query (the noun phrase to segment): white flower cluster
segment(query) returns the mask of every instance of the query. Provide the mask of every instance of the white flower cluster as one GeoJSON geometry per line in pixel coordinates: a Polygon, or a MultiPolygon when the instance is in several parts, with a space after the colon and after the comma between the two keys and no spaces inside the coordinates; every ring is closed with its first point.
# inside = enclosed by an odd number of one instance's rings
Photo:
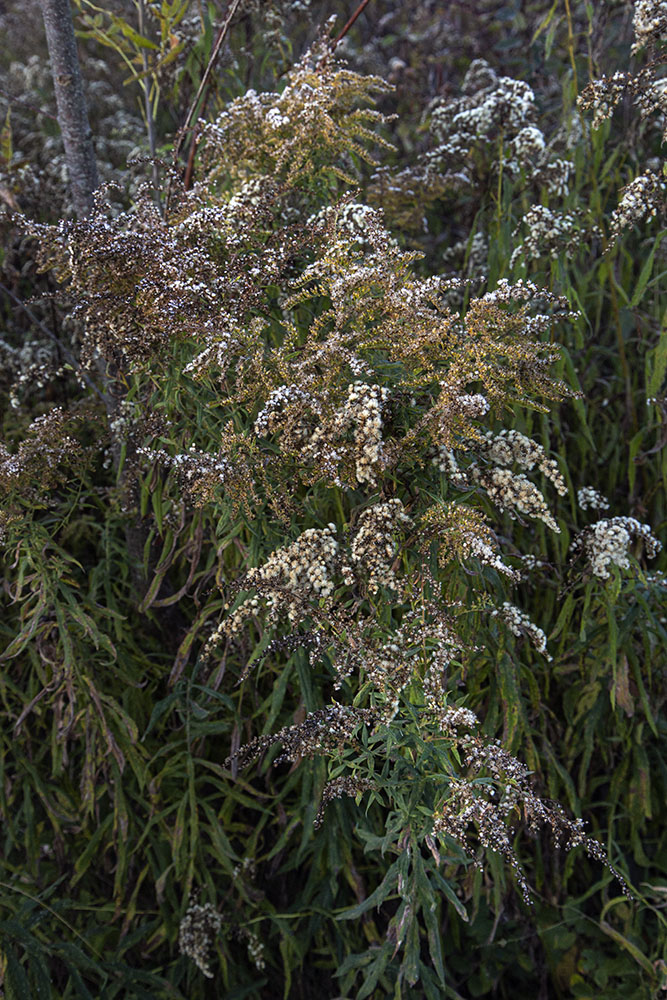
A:
{"type": "Polygon", "coordinates": [[[113,417],[109,423],[109,428],[113,437],[117,440],[125,439],[128,435],[136,408],[136,402],[122,398],[113,417]]]}
{"type": "Polygon", "coordinates": [[[472,711],[464,707],[458,707],[448,706],[440,718],[445,729],[452,732],[460,728],[466,728],[475,729],[479,724],[479,719],[472,711]]]}
{"type": "Polygon", "coordinates": [[[462,558],[476,558],[483,564],[492,568],[517,582],[521,579],[521,574],[505,564],[502,558],[485,539],[476,534],[470,532],[464,534],[462,541],[462,558]]]}
{"type": "MultiPolygon", "coordinates": [[[[518,279],[511,282],[507,279],[503,278],[498,280],[495,290],[485,292],[480,301],[495,303],[499,305],[521,304],[531,300],[539,300],[550,301],[556,306],[565,307],[567,303],[565,299],[553,296],[528,279],[518,279]]],[[[571,312],[570,316],[576,317],[579,315],[571,312]]]]}
{"type": "Polygon", "coordinates": [[[356,571],[361,571],[367,575],[369,589],[376,591],[381,585],[398,590],[398,580],[392,567],[399,549],[393,537],[400,529],[412,526],[413,521],[406,513],[400,499],[395,498],[384,503],[374,505],[363,512],[359,519],[359,527],[352,541],[350,552],[352,566],[342,567],[346,582],[353,583],[356,571]]]}
{"type": "Polygon", "coordinates": [[[526,227],[527,233],[522,243],[513,251],[510,261],[510,266],[514,265],[518,258],[535,259],[546,256],[556,259],[561,252],[573,249],[581,239],[577,227],[577,217],[574,213],[555,212],[543,205],[534,205],[523,217],[520,224],[512,235],[517,236],[522,225],[526,227]]]}
{"type": "Polygon", "coordinates": [[[476,394],[462,394],[455,398],[456,405],[460,412],[464,415],[471,418],[478,418],[487,414],[490,410],[490,406],[486,397],[478,393],[476,394]]]}
{"type": "Polygon", "coordinates": [[[297,405],[311,405],[313,401],[311,395],[295,385],[282,385],[271,392],[263,408],[258,415],[254,425],[255,433],[260,437],[274,432],[280,428],[284,422],[287,408],[297,405]]]}
{"type": "Polygon", "coordinates": [[[615,565],[622,569],[630,568],[629,551],[633,538],[642,539],[647,557],[652,558],[663,548],[660,542],[652,533],[649,525],[644,524],[631,517],[616,517],[601,520],[582,531],[572,543],[571,551],[575,556],[582,551],[589,562],[593,574],[602,580],[610,577],[609,566],[615,565]]]}
{"type": "Polygon", "coordinates": [[[635,40],[631,50],[634,54],[641,48],[652,42],[667,41],[667,0],[636,0],[634,8],[633,25],[635,40]]]}
{"type": "Polygon", "coordinates": [[[558,493],[562,496],[567,495],[567,487],[555,461],[547,457],[544,448],[539,444],[517,430],[503,430],[497,436],[488,431],[480,450],[481,455],[497,465],[506,466],[516,463],[520,468],[530,471],[536,467],[552,482],[558,493]]]}
{"type": "Polygon", "coordinates": [[[610,117],[628,87],[629,79],[628,74],[618,71],[610,77],[603,76],[591,82],[579,96],[577,102],[580,109],[593,110],[593,127],[598,128],[604,121],[610,117]]]}
{"type": "Polygon", "coordinates": [[[500,142],[500,156],[503,169],[516,177],[522,170],[528,179],[545,184],[550,192],[561,196],[568,193],[570,176],[574,168],[570,162],[562,159],[549,160],[552,143],[548,143],[542,131],[536,124],[537,111],[534,92],[525,82],[507,77],[499,77],[484,60],[474,60],[462,84],[463,97],[445,103],[436,103],[431,112],[430,128],[438,147],[425,155],[426,168],[446,177],[451,187],[467,186],[472,182],[471,174],[460,165],[469,160],[471,151],[481,145],[500,142]]]}
{"type": "Polygon", "coordinates": [[[577,500],[579,507],[583,510],[589,509],[604,510],[608,510],[610,506],[609,501],[600,493],[591,487],[582,487],[577,490],[577,500]]]}
{"type": "Polygon", "coordinates": [[[170,456],[164,449],[154,450],[141,447],[137,449],[137,453],[144,456],[150,461],[155,461],[173,469],[182,476],[186,482],[202,478],[212,478],[223,484],[226,475],[230,470],[229,459],[197,450],[193,444],[187,452],[170,456]]]}
{"type": "Polygon", "coordinates": [[[546,636],[543,630],[536,626],[525,613],[515,606],[508,602],[504,602],[500,608],[492,611],[490,616],[501,618],[508,626],[515,636],[527,635],[537,650],[545,655],[549,661],[553,658],[547,653],[546,644],[546,636]]]}
{"type": "Polygon", "coordinates": [[[477,60],[472,63],[461,88],[467,95],[452,103],[435,107],[431,121],[432,131],[444,142],[457,144],[475,138],[488,137],[500,129],[520,131],[533,121],[536,115],[535,94],[525,82],[506,77],[498,77],[488,65],[481,67],[482,60],[477,60]],[[487,70],[486,77],[480,76],[478,71],[483,67],[487,70]],[[484,84],[476,90],[472,90],[477,82],[484,84]]]}
{"type": "Polygon", "coordinates": [[[659,176],[651,171],[647,171],[640,175],[624,188],[618,205],[612,214],[610,227],[613,235],[618,235],[623,229],[640,221],[647,216],[654,217],[660,209],[664,209],[666,191],[664,183],[659,176]]]}
{"type": "Polygon", "coordinates": [[[516,474],[505,468],[486,469],[482,471],[477,465],[471,465],[470,470],[473,477],[484,489],[490,498],[502,511],[506,511],[511,518],[516,517],[515,511],[541,520],[554,532],[559,533],[560,529],[555,519],[549,510],[543,496],[534,484],[523,474],[516,474]]]}
{"type": "Polygon", "coordinates": [[[191,903],[182,920],[179,927],[179,949],[182,954],[192,959],[202,973],[207,978],[214,978],[209,965],[209,953],[212,945],[221,928],[222,922],[222,917],[210,903],[203,904],[191,903]]]}
{"type": "MultiPolygon", "coordinates": [[[[540,491],[523,473],[517,474],[505,467],[515,463],[521,468],[530,471],[537,467],[553,484],[560,495],[567,494],[567,487],[555,461],[547,457],[543,447],[517,430],[505,430],[496,435],[488,431],[481,443],[476,443],[475,448],[480,457],[501,467],[497,468],[482,467],[474,460],[464,472],[460,468],[453,452],[447,447],[440,445],[433,462],[455,487],[468,490],[473,482],[482,487],[493,502],[512,517],[516,517],[515,512],[538,518],[556,532],[560,530],[540,491]]],[[[473,555],[502,572],[512,574],[490,547],[487,552],[481,539],[473,555]]]]}
{"type": "Polygon", "coordinates": [[[543,133],[536,125],[527,125],[518,132],[511,143],[511,148],[517,160],[522,167],[533,163],[544,154],[546,146],[545,138],[543,133]]]}
{"type": "Polygon", "coordinates": [[[376,471],[383,461],[382,432],[382,409],[390,395],[387,388],[358,381],[349,386],[347,399],[341,415],[342,423],[351,422],[354,426],[354,439],[356,447],[356,478],[361,483],[366,482],[372,485],[376,480],[376,471]]]}
{"type": "Polygon", "coordinates": [[[290,123],[290,119],[288,115],[282,113],[278,107],[272,107],[266,112],[265,119],[266,123],[273,129],[277,129],[290,123]]]}
{"type": "Polygon", "coordinates": [[[207,346],[185,365],[183,373],[195,379],[199,379],[213,368],[217,368],[224,377],[234,354],[234,349],[241,341],[241,331],[236,321],[229,316],[225,316],[214,325],[208,320],[204,325],[203,329],[197,333],[197,340],[206,342],[207,346]]]}
{"type": "Polygon", "coordinates": [[[245,600],[222,622],[209,638],[205,648],[205,654],[225,635],[232,635],[240,630],[246,618],[264,606],[268,609],[268,621],[276,621],[279,615],[285,615],[293,624],[304,617],[306,603],[329,597],[334,589],[334,576],[338,558],[339,546],[335,537],[336,525],[330,524],[324,529],[308,529],[287,547],[275,550],[261,567],[250,568],[246,573],[247,589],[256,589],[259,595],[245,600]]]}
{"type": "Polygon", "coordinates": [[[357,240],[364,240],[368,234],[369,225],[382,225],[381,219],[377,210],[366,204],[352,201],[336,206],[325,206],[315,215],[310,217],[307,224],[312,225],[316,232],[327,225],[334,218],[336,232],[350,237],[357,240]]]}
{"type": "Polygon", "coordinates": [[[265,967],[264,946],[262,942],[254,932],[244,927],[243,932],[246,938],[248,954],[258,971],[262,971],[265,967]]]}
{"type": "Polygon", "coordinates": [[[462,471],[452,450],[444,445],[438,445],[437,452],[432,461],[443,475],[447,476],[452,485],[459,489],[468,489],[470,486],[470,481],[467,475],[462,471]]]}
{"type": "MultiPolygon", "coordinates": [[[[458,275],[464,275],[466,279],[485,279],[487,270],[489,245],[487,236],[483,232],[479,231],[466,241],[459,241],[444,249],[442,258],[443,264],[452,266],[458,275]]],[[[469,285],[469,281],[462,281],[458,278],[456,282],[452,282],[453,287],[448,290],[443,286],[443,300],[452,310],[460,310],[465,290],[469,285]]]]}
{"type": "Polygon", "coordinates": [[[570,181],[575,169],[574,164],[570,161],[557,157],[540,168],[538,175],[539,181],[546,186],[548,193],[557,197],[562,198],[569,194],[569,187],[570,181]]]}

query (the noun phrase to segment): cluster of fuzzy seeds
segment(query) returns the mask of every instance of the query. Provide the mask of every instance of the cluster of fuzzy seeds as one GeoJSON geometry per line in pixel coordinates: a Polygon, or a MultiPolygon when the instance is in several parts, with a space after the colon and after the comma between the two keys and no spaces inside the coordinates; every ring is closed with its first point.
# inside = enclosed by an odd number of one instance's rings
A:
{"type": "Polygon", "coordinates": [[[436,504],[426,510],[421,522],[427,544],[435,537],[438,547],[438,564],[444,568],[453,557],[463,562],[475,558],[482,564],[490,567],[516,581],[520,579],[520,574],[505,564],[497,549],[494,534],[480,511],[457,503],[436,504]]]}
{"type": "Polygon", "coordinates": [[[581,239],[577,217],[575,213],[555,212],[543,205],[535,205],[528,211],[513,234],[517,236],[522,225],[527,230],[522,244],[513,251],[510,263],[510,267],[521,257],[528,259],[535,259],[545,256],[555,259],[564,251],[569,252],[574,249],[581,239]]]}
{"type": "Polygon", "coordinates": [[[510,840],[515,831],[508,823],[511,816],[523,817],[530,833],[535,834],[542,828],[550,829],[556,846],[563,844],[569,850],[581,845],[589,856],[601,862],[617,879],[624,894],[630,896],[629,888],[623,877],[609,862],[602,844],[585,834],[582,819],[568,819],[561,806],[539,797],[531,787],[530,773],[524,764],[506,751],[499,742],[486,743],[477,736],[467,736],[458,742],[462,758],[469,771],[467,780],[451,781],[449,798],[434,814],[433,832],[442,836],[450,836],[468,852],[473,853],[469,838],[469,827],[475,827],[480,845],[498,852],[513,870],[525,902],[532,906],[532,899],[529,887],[510,840]],[[470,781],[483,774],[491,778],[493,783],[470,781]]]}
{"type": "Polygon", "coordinates": [[[496,435],[488,431],[480,450],[482,456],[497,465],[506,466],[516,463],[520,468],[531,471],[536,467],[548,479],[552,482],[558,493],[562,496],[567,495],[567,487],[555,461],[547,457],[543,446],[516,430],[504,430],[496,435]]]}
{"type": "Polygon", "coordinates": [[[152,462],[156,462],[167,468],[171,468],[177,475],[184,490],[193,500],[197,506],[202,506],[214,500],[232,471],[232,466],[229,459],[223,455],[214,455],[198,450],[193,444],[187,452],[170,456],[164,449],[137,448],[137,453],[152,462]]]}
{"type": "Polygon", "coordinates": [[[547,640],[544,631],[534,624],[527,615],[515,606],[508,602],[503,602],[502,606],[493,610],[490,616],[502,619],[514,635],[518,636],[527,635],[536,649],[545,655],[548,661],[553,658],[547,653],[546,644],[547,640]]]}
{"type": "Polygon", "coordinates": [[[342,568],[347,582],[352,583],[358,573],[366,577],[369,590],[374,591],[383,586],[399,590],[399,582],[393,567],[398,555],[398,548],[395,537],[398,532],[412,526],[412,520],[406,513],[402,503],[399,499],[395,498],[389,501],[367,508],[359,517],[359,526],[350,545],[350,556],[351,566],[342,568]]]}
{"type": "Polygon", "coordinates": [[[179,948],[181,953],[191,959],[206,978],[214,978],[209,965],[209,956],[211,948],[222,926],[222,917],[210,903],[202,904],[193,902],[189,906],[179,926],[179,948]]]}
{"type": "Polygon", "coordinates": [[[568,196],[570,183],[574,173],[575,167],[572,161],[556,157],[541,167],[535,178],[541,184],[545,185],[550,195],[561,198],[568,196]]]}
{"type": "Polygon", "coordinates": [[[600,493],[592,487],[582,487],[577,490],[577,502],[579,507],[583,510],[591,509],[598,510],[608,510],[610,506],[609,501],[600,493]]]}
{"type": "Polygon", "coordinates": [[[593,111],[593,127],[597,128],[611,115],[628,88],[630,81],[629,74],[617,71],[610,77],[603,76],[591,82],[578,97],[578,104],[581,109],[593,111]]]}
{"type": "Polygon", "coordinates": [[[314,823],[314,828],[318,829],[323,822],[326,809],[330,802],[336,799],[344,797],[355,797],[376,786],[376,782],[370,779],[359,776],[350,775],[336,778],[328,782],[324,788],[320,805],[314,823]]]}
{"type": "Polygon", "coordinates": [[[470,854],[469,828],[473,826],[476,830],[479,842],[483,848],[492,850],[501,855],[513,871],[526,904],[533,905],[529,887],[511,843],[504,811],[494,802],[479,791],[477,787],[466,781],[451,781],[449,799],[434,815],[433,832],[440,836],[450,836],[470,854]]]}
{"type": "Polygon", "coordinates": [[[365,241],[368,236],[369,225],[381,223],[378,211],[367,204],[351,201],[347,201],[337,206],[326,206],[308,221],[316,233],[324,229],[333,222],[336,233],[350,238],[356,241],[365,241]]]}
{"type": "Polygon", "coordinates": [[[635,40],[632,49],[633,54],[641,48],[654,42],[664,42],[667,38],[667,0],[636,0],[634,8],[633,25],[635,40]]]}
{"type": "Polygon", "coordinates": [[[610,577],[609,566],[615,565],[622,569],[630,568],[629,550],[633,539],[642,539],[647,558],[654,558],[662,548],[661,543],[652,533],[649,525],[644,524],[631,517],[616,517],[601,520],[582,531],[574,540],[571,547],[573,557],[583,552],[594,575],[601,579],[606,579],[610,577]]]}
{"type": "Polygon", "coordinates": [[[353,736],[362,725],[371,725],[375,719],[375,713],[369,709],[358,709],[336,704],[309,714],[303,723],[289,727],[285,727],[275,733],[258,737],[230,755],[225,762],[225,767],[235,762],[241,768],[245,767],[276,743],[282,743],[282,752],[274,761],[274,765],[286,761],[296,762],[305,757],[310,758],[321,755],[334,755],[350,742],[353,736]]]}
{"type": "Polygon", "coordinates": [[[343,423],[350,422],[354,428],[354,437],[356,452],[356,478],[361,483],[375,484],[377,471],[381,467],[383,458],[382,435],[382,411],[389,397],[389,389],[357,381],[349,387],[346,403],[341,414],[343,423]]]}
{"type": "Polygon", "coordinates": [[[71,417],[60,407],[53,407],[49,412],[34,419],[28,428],[16,452],[12,453],[4,443],[0,442],[0,495],[20,490],[29,492],[31,488],[46,489],[53,487],[60,480],[66,478],[65,466],[71,467],[84,453],[79,442],[67,432],[73,427],[71,417]]]}
{"type": "Polygon", "coordinates": [[[432,462],[454,487],[464,490],[468,489],[471,483],[470,479],[460,467],[453,450],[442,444],[438,447],[432,462]]]}
{"type": "Polygon", "coordinates": [[[284,424],[288,411],[296,406],[300,409],[305,405],[312,406],[314,402],[310,394],[299,387],[294,385],[282,385],[273,390],[270,394],[255,421],[254,428],[257,435],[261,437],[279,430],[284,424]]]}
{"type": "Polygon", "coordinates": [[[639,222],[647,217],[654,217],[665,208],[666,193],[665,184],[659,176],[651,171],[647,171],[635,179],[623,189],[618,205],[612,214],[611,221],[611,234],[616,237],[622,230],[639,222]]]}
{"type": "Polygon", "coordinates": [[[519,513],[541,520],[556,533],[560,532],[560,528],[550,511],[540,491],[524,474],[516,474],[505,468],[480,469],[478,465],[471,465],[470,470],[472,477],[485,491],[493,503],[513,518],[519,513]]]}
{"type": "Polygon", "coordinates": [[[258,596],[246,599],[221,623],[209,638],[203,653],[208,653],[223,635],[232,635],[240,631],[247,617],[258,612],[261,607],[268,609],[268,620],[272,622],[284,616],[293,624],[304,617],[309,602],[316,602],[331,595],[334,589],[334,577],[338,561],[339,546],[336,537],[336,525],[330,524],[324,529],[308,529],[287,547],[275,550],[261,567],[250,568],[245,576],[244,586],[257,592],[258,596]]]}

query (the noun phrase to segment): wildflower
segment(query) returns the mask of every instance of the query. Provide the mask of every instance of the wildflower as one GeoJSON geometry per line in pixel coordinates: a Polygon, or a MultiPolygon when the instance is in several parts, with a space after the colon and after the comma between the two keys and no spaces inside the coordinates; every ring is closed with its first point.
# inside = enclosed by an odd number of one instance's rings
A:
{"type": "Polygon", "coordinates": [[[501,607],[492,611],[490,616],[501,618],[516,636],[527,635],[537,650],[545,655],[548,661],[552,659],[546,649],[546,636],[543,630],[534,624],[526,614],[509,602],[503,602],[501,607]]]}
{"type": "Polygon", "coordinates": [[[656,556],[662,549],[661,543],[652,533],[649,525],[643,524],[631,517],[616,517],[601,520],[580,532],[571,544],[571,551],[574,557],[580,552],[584,554],[594,575],[601,579],[608,579],[610,575],[609,567],[614,564],[623,570],[630,567],[629,550],[633,538],[641,539],[648,559],[656,556]]]}
{"type": "Polygon", "coordinates": [[[635,41],[631,50],[634,54],[641,48],[651,43],[667,40],[667,3],[663,0],[636,0],[634,7],[633,22],[633,27],[635,35],[635,41]]]}
{"type": "Polygon", "coordinates": [[[179,948],[181,953],[192,959],[206,978],[214,978],[209,963],[209,952],[222,926],[222,917],[210,903],[200,904],[191,902],[179,926],[179,948]]]}
{"type": "Polygon", "coordinates": [[[583,510],[589,509],[606,510],[610,507],[609,501],[600,493],[591,487],[582,487],[577,490],[577,500],[579,507],[583,510]]]}

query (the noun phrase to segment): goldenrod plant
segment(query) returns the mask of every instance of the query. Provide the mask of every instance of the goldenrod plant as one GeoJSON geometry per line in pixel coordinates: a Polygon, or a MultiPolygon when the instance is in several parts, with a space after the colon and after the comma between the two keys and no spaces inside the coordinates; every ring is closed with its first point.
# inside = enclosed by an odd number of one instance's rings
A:
{"type": "MultiPolygon", "coordinates": [[[[3,821],[0,970],[6,996],[229,998],[658,997],[665,984],[665,575],[660,568],[665,476],[665,342],[661,271],[664,4],[612,4],[604,25],[589,4],[478,5],[489,45],[452,70],[450,93],[425,94],[421,109],[402,107],[407,61],[380,71],[383,31],[369,4],[336,47],[341,22],[328,24],[267,87],[265,62],[291,27],[304,40],[303,5],[280,5],[280,29],[262,43],[262,7],[250,4],[228,35],[244,57],[220,65],[218,86],[179,164],[147,158],[148,184],[110,163],[88,218],[71,219],[63,182],[59,214],[39,209],[17,146],[6,148],[5,308],[0,534],[2,554],[0,809],[3,821]],[[638,61],[630,70],[596,66],[597,30],[615,35],[609,53],[638,61]],[[514,26],[542,75],[525,80],[507,42],[514,26]],[[633,143],[612,116],[626,94],[635,99],[633,143]],[[546,78],[557,69],[561,106],[546,78]]],[[[107,14],[86,3],[79,24],[87,45],[113,25],[113,50],[145,81],[140,49],[156,16],[170,27],[152,42],[156,69],[183,81],[215,15],[194,5],[146,4],[107,14]],[[145,35],[123,30],[143,10],[145,35]]],[[[415,10],[415,25],[438,21],[437,4],[415,10]]],[[[386,24],[401,25],[403,5],[385,4],[386,24]]]]}

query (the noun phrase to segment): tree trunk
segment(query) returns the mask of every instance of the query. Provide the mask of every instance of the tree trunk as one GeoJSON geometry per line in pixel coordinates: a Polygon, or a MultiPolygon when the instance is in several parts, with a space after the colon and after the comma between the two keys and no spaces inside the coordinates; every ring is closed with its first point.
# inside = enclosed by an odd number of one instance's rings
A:
{"type": "Polygon", "coordinates": [[[92,208],[94,191],[99,184],[90,128],[83,89],[71,10],[69,0],[40,0],[53,76],[59,125],[62,133],[75,211],[79,219],[87,216],[92,208]]]}

